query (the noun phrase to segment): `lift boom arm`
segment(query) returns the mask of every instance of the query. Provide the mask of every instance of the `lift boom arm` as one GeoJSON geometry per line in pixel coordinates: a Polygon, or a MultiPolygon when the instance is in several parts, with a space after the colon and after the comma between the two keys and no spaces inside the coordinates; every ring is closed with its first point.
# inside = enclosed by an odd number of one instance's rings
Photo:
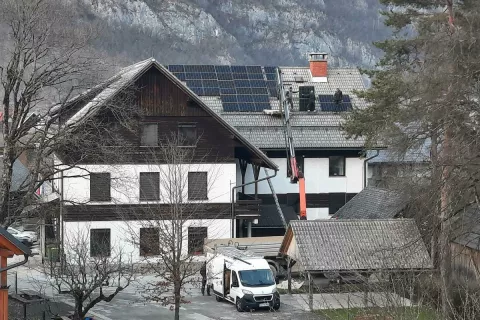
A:
{"type": "Polygon", "coordinates": [[[299,187],[300,215],[300,220],[306,220],[307,217],[306,212],[306,203],[305,180],[303,173],[299,169],[298,164],[296,160],[293,140],[293,136],[290,123],[290,112],[288,104],[285,98],[285,95],[283,89],[283,84],[280,73],[280,71],[277,67],[277,75],[278,83],[280,90],[280,105],[283,109],[283,113],[284,131],[287,150],[287,154],[289,161],[291,172],[290,179],[291,183],[298,183],[299,187]]]}

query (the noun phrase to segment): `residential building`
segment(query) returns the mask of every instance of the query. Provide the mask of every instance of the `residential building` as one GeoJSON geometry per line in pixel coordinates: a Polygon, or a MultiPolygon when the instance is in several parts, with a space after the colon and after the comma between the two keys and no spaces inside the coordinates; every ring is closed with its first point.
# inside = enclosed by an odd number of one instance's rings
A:
{"type": "MultiPolygon", "coordinates": [[[[126,240],[125,225],[141,234],[145,211],[155,205],[162,219],[167,219],[168,204],[163,194],[167,192],[162,172],[168,171],[172,163],[158,152],[168,137],[182,138],[184,144],[175,146],[189,150],[195,150],[195,156],[180,166],[189,192],[182,201],[195,203],[201,208],[190,213],[185,248],[205,238],[225,238],[241,236],[284,235],[285,229],[279,215],[275,217],[274,192],[287,222],[297,218],[299,195],[298,185],[290,183],[282,116],[265,115],[264,110],[280,110],[282,92],[292,86],[293,96],[293,108],[291,123],[297,161],[306,179],[307,219],[328,218],[364,187],[366,167],[361,153],[364,141],[360,139],[347,139],[340,127],[343,120],[342,113],[353,107],[365,108],[365,102],[354,95],[354,90],[364,89],[362,77],[357,69],[328,68],[327,57],[324,53],[320,58],[312,56],[309,67],[214,66],[210,65],[172,65],[164,67],[151,58],[123,69],[120,73],[86,93],[75,98],[62,110],[61,123],[68,125],[85,123],[86,119],[96,119],[113,128],[121,138],[109,147],[119,147],[118,157],[100,159],[93,154],[79,154],[77,145],[55,159],[60,166],[76,165],[64,173],[57,188],[61,190],[65,201],[62,212],[64,238],[79,229],[87,230],[90,240],[107,238],[110,245],[119,244],[139,257],[142,249],[126,240]],[[120,128],[111,108],[118,108],[115,99],[131,89],[136,88],[129,105],[138,109],[139,126],[135,134],[127,133],[120,128]],[[305,112],[310,91],[314,91],[316,112],[305,112]],[[343,103],[333,103],[333,94],[338,87],[343,91],[343,103]],[[233,201],[236,215],[231,217],[233,201]],[[266,178],[268,174],[272,189],[266,178]]],[[[197,252],[189,249],[187,253],[197,252]]]]}

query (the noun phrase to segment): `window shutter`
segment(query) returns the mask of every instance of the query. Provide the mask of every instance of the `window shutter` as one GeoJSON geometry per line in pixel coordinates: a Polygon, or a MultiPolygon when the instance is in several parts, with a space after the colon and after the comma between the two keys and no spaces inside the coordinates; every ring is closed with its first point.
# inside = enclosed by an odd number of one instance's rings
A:
{"type": "Polygon", "coordinates": [[[111,184],[110,173],[90,173],[90,201],[111,201],[111,184]]]}
{"type": "Polygon", "coordinates": [[[144,146],[158,146],[158,124],[143,124],[142,126],[141,139],[141,145],[144,146]]]}
{"type": "Polygon", "coordinates": [[[204,239],[208,237],[208,228],[206,227],[188,227],[188,253],[193,255],[198,254],[203,254],[204,239]]]}
{"type": "Polygon", "coordinates": [[[140,172],[140,200],[160,200],[160,188],[159,190],[160,181],[159,172],[140,172]]]}
{"type": "Polygon", "coordinates": [[[207,174],[208,172],[188,172],[188,200],[207,200],[208,198],[207,174]]]}
{"type": "Polygon", "coordinates": [[[111,242],[110,235],[111,237],[110,229],[90,229],[90,257],[106,257],[110,256],[111,242]]]}
{"type": "Polygon", "coordinates": [[[155,228],[140,228],[140,256],[149,256],[160,255],[159,229],[155,228]]]}

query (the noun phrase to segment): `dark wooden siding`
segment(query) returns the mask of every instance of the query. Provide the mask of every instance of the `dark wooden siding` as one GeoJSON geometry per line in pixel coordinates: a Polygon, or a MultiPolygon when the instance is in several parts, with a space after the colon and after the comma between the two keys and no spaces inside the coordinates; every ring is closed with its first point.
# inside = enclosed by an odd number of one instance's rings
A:
{"type": "MultiPolygon", "coordinates": [[[[172,218],[172,206],[168,204],[153,204],[149,205],[143,204],[133,204],[129,205],[73,205],[65,206],[64,217],[64,221],[109,221],[163,219],[168,220],[172,218]]],[[[231,203],[201,203],[199,204],[187,204],[182,207],[184,219],[231,219],[231,203]]]]}
{"type": "Polygon", "coordinates": [[[253,155],[236,140],[230,131],[212,117],[175,84],[154,67],[139,78],[133,86],[134,98],[128,101],[138,109],[127,129],[117,123],[118,110],[100,112],[97,116],[102,125],[91,128],[92,136],[88,140],[95,138],[102,141],[109,146],[108,150],[109,154],[104,155],[105,149],[97,152],[89,141],[83,147],[77,142],[73,145],[65,148],[65,156],[61,158],[66,162],[77,162],[81,164],[102,163],[148,163],[155,162],[160,164],[170,162],[162,157],[162,148],[140,147],[141,123],[157,123],[159,128],[159,136],[160,144],[165,144],[172,136],[178,134],[178,124],[183,123],[195,123],[199,139],[187,162],[211,162],[232,163],[239,154],[244,154],[247,158],[253,155]],[[106,138],[114,134],[116,138],[106,138]]]}
{"type": "Polygon", "coordinates": [[[479,283],[478,286],[480,286],[480,250],[474,250],[471,248],[455,243],[451,243],[451,248],[453,260],[452,263],[452,272],[456,280],[465,283],[470,284],[475,283],[479,283]]]}
{"type": "Polygon", "coordinates": [[[205,117],[209,116],[206,112],[189,99],[186,93],[155,68],[151,68],[137,81],[136,86],[138,90],[138,102],[145,117],[154,116],[182,116],[205,117]]]}
{"type": "MultiPolygon", "coordinates": [[[[330,208],[330,206],[337,206],[340,204],[342,206],[356,195],[356,193],[307,193],[306,196],[307,208],[330,208]]],[[[276,194],[280,204],[283,204],[293,206],[298,206],[299,202],[299,193],[289,193],[285,194],[276,194]]],[[[257,198],[261,199],[263,204],[275,204],[274,200],[272,195],[268,194],[259,194],[257,198]]],[[[247,195],[253,197],[256,195],[247,195]]]]}

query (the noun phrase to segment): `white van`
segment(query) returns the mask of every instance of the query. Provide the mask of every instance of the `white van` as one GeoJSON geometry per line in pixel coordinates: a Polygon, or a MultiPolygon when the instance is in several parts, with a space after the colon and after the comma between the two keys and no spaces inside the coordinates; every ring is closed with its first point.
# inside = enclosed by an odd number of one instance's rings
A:
{"type": "Polygon", "coordinates": [[[207,285],[208,285],[218,301],[226,300],[236,305],[237,311],[242,312],[246,310],[262,308],[271,308],[277,311],[280,307],[280,296],[277,290],[275,279],[267,261],[260,257],[254,257],[246,256],[243,251],[240,258],[234,255],[227,255],[221,252],[217,252],[214,256],[207,254],[207,258],[210,258],[207,263],[207,285]]]}

